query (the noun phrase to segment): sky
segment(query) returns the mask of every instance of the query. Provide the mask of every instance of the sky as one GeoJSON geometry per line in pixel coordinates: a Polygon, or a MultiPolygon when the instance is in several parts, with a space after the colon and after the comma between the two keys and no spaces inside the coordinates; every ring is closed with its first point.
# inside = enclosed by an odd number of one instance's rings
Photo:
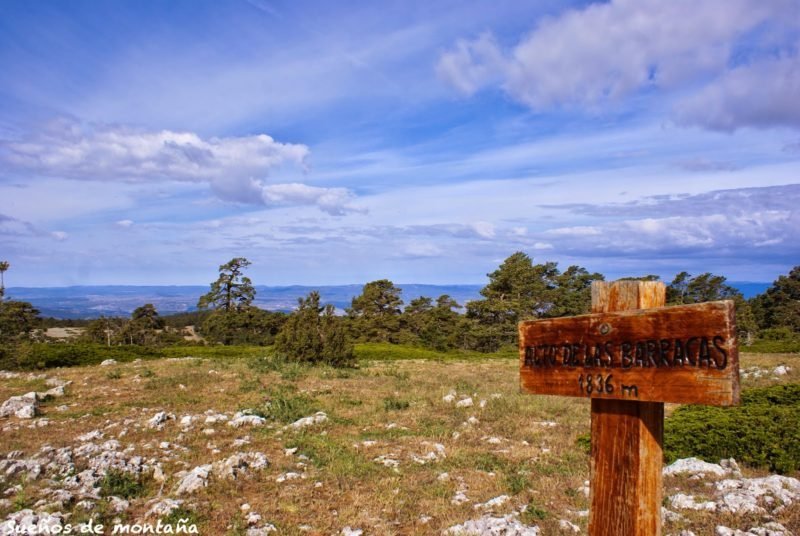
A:
{"type": "Polygon", "coordinates": [[[215,279],[218,266],[237,256],[250,259],[249,277],[258,285],[353,284],[384,278],[406,283],[481,283],[510,254],[523,250],[536,261],[583,266],[610,279],[655,273],[669,280],[679,271],[719,273],[734,281],[771,281],[800,262],[800,0],[448,1],[326,1],[216,0],[90,1],[4,0],[0,6],[0,260],[8,260],[7,286],[143,284],[206,284],[215,279]]]}

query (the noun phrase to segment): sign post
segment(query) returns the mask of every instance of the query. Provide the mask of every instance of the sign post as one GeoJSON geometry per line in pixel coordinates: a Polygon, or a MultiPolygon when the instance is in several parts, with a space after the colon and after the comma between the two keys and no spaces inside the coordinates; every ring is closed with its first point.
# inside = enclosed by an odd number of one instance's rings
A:
{"type": "Polygon", "coordinates": [[[591,503],[589,530],[590,536],[660,536],[662,482],[664,402],[734,405],[739,403],[739,366],[733,301],[725,301],[670,307],[665,307],[665,285],[659,281],[618,281],[613,283],[597,282],[592,283],[592,315],[520,322],[520,379],[523,392],[591,398],[591,503]]]}

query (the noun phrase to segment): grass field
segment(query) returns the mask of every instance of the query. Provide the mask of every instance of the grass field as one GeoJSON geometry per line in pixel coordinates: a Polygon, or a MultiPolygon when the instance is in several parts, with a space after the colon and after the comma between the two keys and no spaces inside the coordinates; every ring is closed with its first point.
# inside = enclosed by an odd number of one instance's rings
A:
{"type": "MultiPolygon", "coordinates": [[[[130,507],[122,513],[109,513],[100,499],[91,511],[74,503],[60,509],[78,519],[94,516],[132,520],[143,518],[155,498],[181,497],[203,534],[246,534],[246,516],[241,507],[246,503],[281,534],[340,534],[345,527],[360,528],[367,534],[435,534],[488,512],[500,515],[518,511],[522,522],[542,528],[542,534],[564,534],[561,519],[586,529],[588,453],[576,440],[589,429],[589,404],[583,399],[523,395],[518,392],[518,365],[513,353],[487,358],[478,354],[443,354],[403,347],[392,361],[385,359],[386,347],[364,344],[357,349],[362,363],[354,370],[279,364],[254,351],[245,358],[154,359],[107,366],[84,366],[49,370],[37,377],[25,375],[0,382],[0,401],[33,390],[46,391],[45,377],[72,381],[63,397],[44,402],[36,421],[48,420],[47,426],[32,426],[15,418],[0,420],[0,459],[15,450],[32,457],[44,446],[77,448],[88,441],[77,436],[97,431],[103,440],[116,439],[122,449],[162,465],[164,483],[149,478],[130,484],[130,507]],[[203,489],[180,497],[175,492],[182,471],[226,458],[239,451],[264,453],[270,466],[233,479],[211,478],[203,489]],[[224,414],[229,419],[240,409],[268,418],[265,426],[234,428],[221,421],[206,424],[207,413],[224,414]],[[321,410],[328,420],[296,431],[286,425],[321,410]],[[160,410],[175,415],[159,429],[144,424],[160,410]],[[183,416],[198,417],[189,427],[179,424],[183,416]],[[484,503],[506,495],[494,505],[484,503]]],[[[792,370],[783,376],[744,377],[744,386],[800,381],[800,358],[787,354],[743,354],[741,370],[765,369],[788,363],[792,370]]],[[[712,534],[715,523],[745,529],[754,523],[753,515],[740,517],[702,512],[682,512],[684,520],[666,523],[665,534],[677,534],[686,527],[700,534],[712,534]]],[[[41,479],[5,481],[3,489],[19,484],[0,507],[0,520],[17,509],[34,506],[54,483],[41,479]]],[[[800,533],[800,504],[792,505],[775,518],[794,533],[800,533]]],[[[668,477],[666,494],[683,487],[697,488],[700,484],[668,477]]],[[[744,468],[747,475],[764,474],[744,468]]]]}

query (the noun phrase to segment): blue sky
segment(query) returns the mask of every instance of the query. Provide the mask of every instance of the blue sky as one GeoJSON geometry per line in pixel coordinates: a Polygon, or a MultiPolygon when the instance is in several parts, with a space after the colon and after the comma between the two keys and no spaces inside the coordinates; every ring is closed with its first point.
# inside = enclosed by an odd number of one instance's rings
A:
{"type": "Polygon", "coordinates": [[[800,262],[800,5],[799,0],[623,0],[599,3],[558,1],[390,2],[157,1],[125,2],[5,0],[0,14],[0,257],[12,263],[6,282],[13,286],[53,286],[79,284],[204,284],[214,279],[217,266],[238,255],[250,258],[252,280],[262,285],[359,283],[386,277],[398,282],[479,283],[508,255],[521,249],[538,261],[578,264],[613,277],[654,273],[670,278],[679,271],[720,273],[733,280],[770,281],[800,262]]]}

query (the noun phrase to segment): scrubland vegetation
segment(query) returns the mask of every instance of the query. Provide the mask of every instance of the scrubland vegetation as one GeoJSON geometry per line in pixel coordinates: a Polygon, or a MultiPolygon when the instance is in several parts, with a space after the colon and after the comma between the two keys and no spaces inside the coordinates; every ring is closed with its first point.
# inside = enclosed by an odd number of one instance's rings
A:
{"type": "MultiPolygon", "coordinates": [[[[574,266],[561,273],[554,263],[536,264],[520,252],[509,257],[490,277],[481,300],[467,304],[464,313],[446,296],[401,302],[399,290],[387,279],[368,283],[344,315],[338,315],[312,292],[291,315],[253,308],[254,289],[244,274],[247,259],[235,259],[220,267],[220,277],[200,300],[201,312],[163,319],[152,306],[143,305],[128,319],[101,319],[91,322],[77,341],[47,341],[37,330],[37,313],[29,304],[0,301],[0,370],[10,370],[0,384],[0,401],[26,392],[45,392],[53,381],[64,387],[63,396],[42,396],[35,420],[0,419],[0,464],[4,464],[0,520],[24,509],[64,513],[72,520],[188,519],[199,524],[202,534],[247,534],[254,529],[282,534],[337,534],[360,529],[366,534],[437,534],[472,519],[493,516],[541,529],[543,535],[586,531],[589,409],[586,399],[520,395],[515,325],[524,318],[580,314],[588,311],[590,282],[603,277],[574,266]],[[6,467],[27,467],[70,451],[69,471],[32,478],[29,469],[12,471],[6,467]],[[83,471],[93,471],[95,490],[88,499],[71,487],[67,495],[55,493],[83,471]],[[189,319],[203,340],[185,341],[179,329],[189,319]],[[236,470],[227,469],[235,455],[263,456],[267,464],[237,461],[236,470]],[[187,480],[194,475],[199,485],[188,492],[187,480]],[[99,468],[92,459],[117,460],[99,468]],[[126,470],[138,455],[137,471],[126,470]]],[[[752,350],[798,351],[800,270],[798,266],[761,296],[747,301],[718,276],[679,274],[667,289],[670,303],[736,299],[742,351],[743,404],[740,408],[667,407],[665,461],[694,456],[713,462],[732,457],[741,464],[745,479],[777,472],[796,477],[800,463],[797,423],[800,419],[800,367],[793,353],[756,353],[752,350]]],[[[718,525],[744,530],[770,522],[781,523],[789,533],[800,533],[800,501],[760,500],[760,511],[677,508],[681,492],[722,505],[708,481],[670,475],[665,481],[665,506],[679,512],[665,521],[665,535],[687,530],[710,535],[718,525]]]]}
{"type": "MultiPolygon", "coordinates": [[[[40,416],[31,421],[1,420],[0,453],[20,452],[23,459],[37,457],[43,446],[78,449],[89,442],[108,450],[107,440],[120,442],[115,451],[161,465],[158,481],[149,470],[140,475],[110,472],[102,478],[94,510],[85,511],[78,498],[54,509],[81,519],[154,519],[153,506],[168,498],[181,501],[182,513],[199,522],[202,534],[245,534],[248,526],[242,504],[247,504],[281,534],[339,534],[344,527],[363,529],[365,534],[433,534],[489,513],[500,517],[516,511],[519,522],[542,528],[542,534],[562,534],[562,519],[586,530],[588,451],[578,439],[589,430],[589,406],[585,399],[523,395],[519,391],[517,358],[458,358],[446,353],[420,359],[360,360],[357,367],[343,368],[280,360],[269,348],[260,353],[241,358],[159,359],[100,366],[80,366],[47,371],[46,377],[69,382],[65,396],[41,402],[40,416]],[[270,462],[264,469],[244,471],[233,480],[213,475],[193,493],[176,493],[181,482],[192,468],[229,458],[236,453],[262,452],[270,462]],[[261,425],[229,426],[238,411],[265,419],[261,425]],[[131,505],[121,513],[109,508],[110,496],[124,497],[131,505]],[[291,424],[322,411],[327,418],[299,428],[291,424]],[[162,411],[166,420],[155,426],[148,424],[162,411]]],[[[761,370],[764,375],[744,377],[744,387],[774,385],[792,393],[800,371],[792,369],[785,375],[773,375],[776,366],[793,363],[794,355],[743,355],[742,368],[761,370]]],[[[688,528],[699,534],[711,534],[716,524],[746,529],[763,517],[680,510],[681,521],[667,521],[665,534],[688,528]]],[[[0,519],[19,507],[33,507],[54,485],[45,480],[18,477],[5,481],[4,487],[21,486],[0,509],[0,519]]],[[[24,392],[46,390],[45,375],[21,373],[0,383],[0,400],[24,392]]],[[[687,489],[699,497],[712,491],[684,477],[667,477],[665,497],[687,489]]],[[[667,443],[672,454],[689,439],[685,430],[668,424],[685,410],[678,407],[668,420],[667,443]]],[[[771,517],[796,533],[800,528],[800,504],[796,503],[771,517]]],[[[768,466],[754,459],[754,465],[742,465],[746,477],[765,476],[768,466]]],[[[712,462],[751,447],[736,443],[736,451],[726,452],[721,442],[719,450],[707,453],[712,462]]],[[[79,473],[91,463],[76,456],[74,472],[79,473]]],[[[732,425],[736,409],[718,410],[732,425]]],[[[745,398],[763,399],[765,391],[753,390],[745,398]]],[[[788,420],[771,427],[793,428],[788,420]]],[[[715,413],[705,425],[721,419],[715,413]]]]}

